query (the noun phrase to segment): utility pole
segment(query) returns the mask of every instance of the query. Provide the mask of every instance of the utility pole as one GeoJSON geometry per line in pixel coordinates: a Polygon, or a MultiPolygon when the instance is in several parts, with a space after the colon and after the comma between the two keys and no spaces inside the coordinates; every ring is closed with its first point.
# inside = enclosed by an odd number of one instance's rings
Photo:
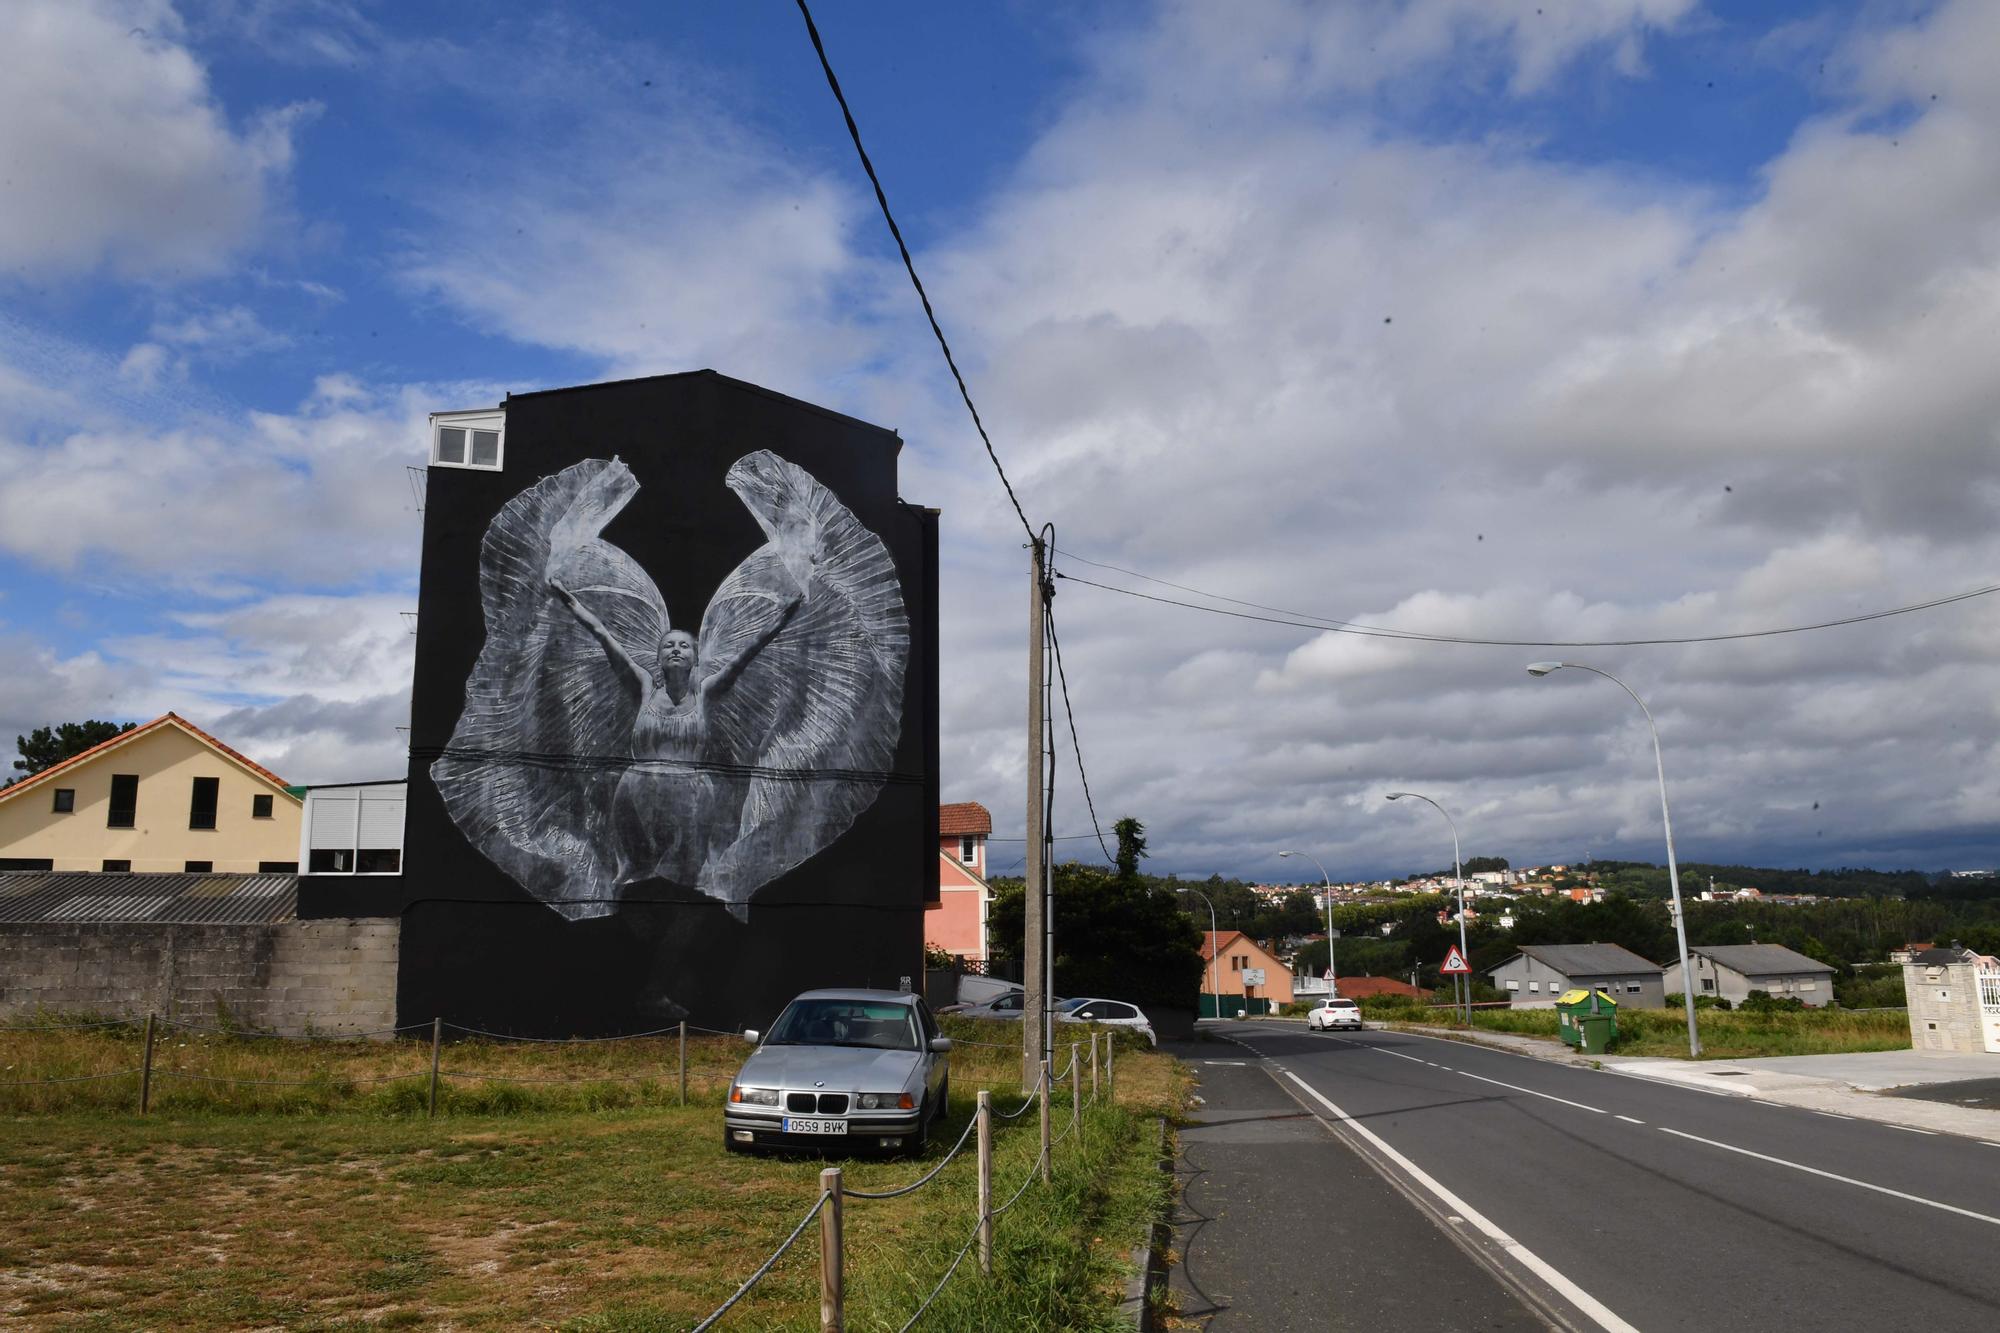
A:
{"type": "Polygon", "coordinates": [[[1043,542],[1038,538],[1031,544],[1031,579],[1029,624],[1026,825],[1026,854],[1024,884],[1024,1001],[1022,1017],[1023,1050],[1021,1083],[1024,1092],[1032,1088],[1041,1075],[1050,1052],[1045,1049],[1045,1017],[1050,1000],[1045,983],[1046,905],[1045,901],[1043,752],[1044,720],[1044,642],[1046,611],[1046,586],[1043,542]]]}

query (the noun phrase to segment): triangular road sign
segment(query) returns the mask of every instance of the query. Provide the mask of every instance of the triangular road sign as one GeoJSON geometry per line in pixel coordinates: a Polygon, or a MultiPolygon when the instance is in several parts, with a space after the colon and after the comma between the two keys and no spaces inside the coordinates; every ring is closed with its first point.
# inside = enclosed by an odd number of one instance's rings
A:
{"type": "Polygon", "coordinates": [[[1449,948],[1447,956],[1439,971],[1444,974],[1469,974],[1471,970],[1457,946],[1453,945],[1449,948]]]}

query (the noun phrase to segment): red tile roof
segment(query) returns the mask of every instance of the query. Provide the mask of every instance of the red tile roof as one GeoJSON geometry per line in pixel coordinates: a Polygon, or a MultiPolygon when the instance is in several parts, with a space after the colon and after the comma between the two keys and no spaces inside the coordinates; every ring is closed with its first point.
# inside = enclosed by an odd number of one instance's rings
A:
{"type": "Polygon", "coordinates": [[[973,835],[990,836],[992,832],[992,817],[984,806],[976,802],[941,804],[939,809],[940,819],[940,835],[944,837],[955,837],[973,835]]]}
{"type": "Polygon", "coordinates": [[[1421,997],[1426,993],[1402,981],[1391,978],[1368,976],[1356,977],[1341,977],[1335,982],[1338,996],[1353,999],[1382,995],[1421,997]]]}
{"type": "Polygon", "coordinates": [[[287,786],[282,778],[170,711],[162,716],[129,731],[123,732],[0,791],[1,801],[69,770],[102,753],[143,737],[169,724],[179,728],[281,789],[287,786]]]}

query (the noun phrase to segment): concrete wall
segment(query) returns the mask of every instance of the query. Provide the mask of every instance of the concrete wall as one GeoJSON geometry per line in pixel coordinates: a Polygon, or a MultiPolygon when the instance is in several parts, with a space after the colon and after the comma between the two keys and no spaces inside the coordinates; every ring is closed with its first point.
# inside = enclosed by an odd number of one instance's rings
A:
{"type": "Polygon", "coordinates": [[[149,1012],[192,1022],[228,1021],[248,1028],[300,1035],[307,1031],[334,1035],[386,1029],[394,1024],[400,922],[381,918],[333,919],[250,925],[175,925],[148,923],[20,923],[0,925],[0,1021],[16,1021],[38,1011],[140,1017],[149,1012]]]}

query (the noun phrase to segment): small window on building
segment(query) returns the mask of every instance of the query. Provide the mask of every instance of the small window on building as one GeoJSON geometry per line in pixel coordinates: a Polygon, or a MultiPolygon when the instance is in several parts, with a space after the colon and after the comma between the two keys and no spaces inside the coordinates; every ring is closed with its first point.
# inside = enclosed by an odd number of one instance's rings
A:
{"type": "Polygon", "coordinates": [[[184,873],[197,874],[207,874],[213,872],[213,862],[209,860],[189,860],[184,863],[184,873]]]}
{"type": "Polygon", "coordinates": [[[192,781],[192,788],[189,829],[212,830],[217,827],[217,812],[219,796],[219,779],[212,777],[195,777],[192,781]]]}
{"type": "Polygon", "coordinates": [[[432,462],[435,466],[499,471],[503,462],[504,432],[504,412],[435,413],[432,418],[433,431],[432,462]]]}
{"type": "Polygon", "coordinates": [[[1927,1021],[1925,1026],[1927,1030],[1933,1031],[1937,1030],[1938,1024],[1934,1022],[1927,1021]]]}
{"type": "Polygon", "coordinates": [[[136,823],[136,801],[139,784],[139,775],[127,774],[113,774],[111,780],[111,788],[106,827],[119,828],[134,828],[136,823]]]}
{"type": "Polygon", "coordinates": [[[1808,980],[1802,980],[1797,983],[1797,989],[1802,992],[1812,991],[1816,990],[1816,982],[1808,980]]]}
{"type": "Polygon", "coordinates": [[[269,819],[273,817],[273,796],[269,794],[253,794],[252,819],[269,819]]]}
{"type": "Polygon", "coordinates": [[[1520,987],[1520,981],[1513,979],[1509,979],[1505,981],[1505,989],[1509,991],[1519,991],[1520,987]]]}
{"type": "Polygon", "coordinates": [[[1713,978],[1701,978],[1701,988],[1705,992],[1713,992],[1715,989],[1715,982],[1713,978]]]}
{"type": "Polygon", "coordinates": [[[1937,993],[1938,1000],[1942,1002],[1947,1002],[1951,999],[1949,989],[1940,989],[1937,993]]]}
{"type": "Polygon", "coordinates": [[[75,803],[75,792],[73,788],[56,788],[53,792],[53,804],[52,809],[54,813],[73,813],[75,803]]]}
{"type": "Polygon", "coordinates": [[[52,872],[54,862],[49,858],[0,858],[0,872],[52,872]]]}
{"type": "Polygon", "coordinates": [[[963,864],[972,865],[977,862],[977,845],[975,839],[969,836],[960,837],[959,858],[963,864]]]}
{"type": "Polygon", "coordinates": [[[1641,985],[1633,983],[1626,986],[1626,994],[1641,994],[1641,985]]]}
{"type": "Polygon", "coordinates": [[[106,859],[102,861],[101,873],[131,873],[131,863],[129,859],[106,859]]]}
{"type": "Polygon", "coordinates": [[[338,848],[313,848],[308,863],[309,873],[352,873],[354,868],[354,854],[352,849],[338,848]]]}
{"type": "Polygon", "coordinates": [[[1532,993],[1539,993],[1541,988],[1541,982],[1534,980],[1530,980],[1528,984],[1529,991],[1532,993]]]}
{"type": "Polygon", "coordinates": [[[260,861],[257,873],[264,874],[296,874],[299,868],[299,863],[295,861],[260,861]]]}

